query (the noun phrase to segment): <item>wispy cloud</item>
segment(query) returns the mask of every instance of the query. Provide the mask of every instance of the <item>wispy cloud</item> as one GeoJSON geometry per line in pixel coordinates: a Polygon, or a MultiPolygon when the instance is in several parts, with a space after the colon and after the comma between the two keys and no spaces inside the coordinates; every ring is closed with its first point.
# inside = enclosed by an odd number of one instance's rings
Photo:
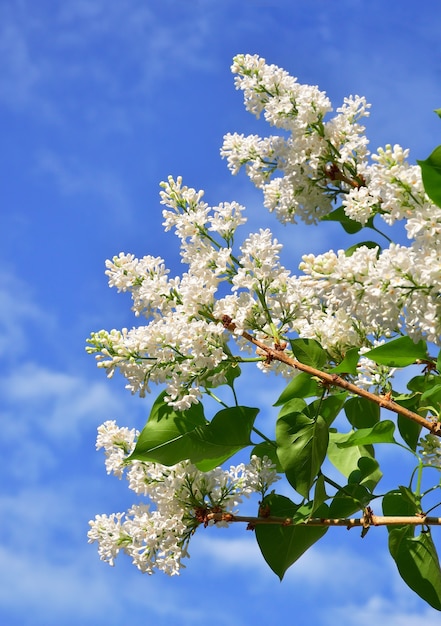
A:
{"type": "Polygon", "coordinates": [[[68,2],[55,7],[50,11],[26,0],[0,10],[0,52],[5,70],[0,78],[0,102],[14,110],[23,109],[47,121],[66,124],[70,114],[94,123],[95,129],[102,124],[107,127],[110,117],[118,130],[130,129],[130,110],[135,100],[141,95],[145,106],[158,86],[192,68],[203,73],[213,67],[214,55],[207,54],[213,23],[219,9],[210,3],[201,8],[196,4],[156,3],[150,6],[140,0],[132,0],[128,3],[108,3],[103,0],[68,2]],[[93,106],[89,98],[79,97],[84,90],[95,93],[93,106]],[[173,20],[165,19],[170,10],[180,13],[173,20]]]}
{"type": "MultiPolygon", "coordinates": [[[[124,395],[123,384],[120,391],[110,385],[104,377],[91,382],[82,371],[80,358],[70,356],[64,368],[47,364],[47,354],[59,342],[61,322],[54,315],[40,307],[29,285],[11,272],[1,271],[0,277],[0,346],[2,355],[0,385],[1,404],[0,417],[1,421],[0,440],[4,450],[8,450],[8,465],[4,472],[6,478],[33,483],[57,467],[63,466],[65,455],[72,454],[85,432],[90,433],[101,422],[107,419],[117,419],[126,413],[126,400],[131,401],[129,393],[124,395]],[[41,346],[46,348],[41,360],[37,357],[41,346]],[[75,358],[79,361],[75,368],[75,358]]],[[[132,402],[135,413],[137,404],[132,402]]]]}
{"type": "Polygon", "coordinates": [[[337,623],[351,623],[361,626],[372,626],[372,624],[386,624],[389,626],[413,626],[418,623],[427,626],[439,626],[439,615],[437,615],[429,608],[418,608],[407,601],[408,592],[400,598],[388,598],[378,595],[374,595],[366,603],[344,603],[339,606],[335,606],[329,609],[323,617],[323,622],[324,626],[332,626],[337,623]]]}
{"type": "Polygon", "coordinates": [[[86,549],[76,554],[73,560],[52,559],[33,553],[20,553],[14,548],[0,547],[0,570],[5,572],[0,592],[0,616],[7,620],[12,616],[25,626],[37,623],[49,625],[85,624],[90,625],[102,622],[104,615],[107,624],[117,626],[127,620],[127,612],[138,611],[149,614],[151,620],[160,626],[169,623],[189,624],[203,624],[203,617],[200,610],[186,606],[178,591],[172,592],[164,579],[136,579],[137,572],[125,571],[125,578],[109,568],[103,573],[104,565],[97,560],[96,565],[91,565],[90,555],[86,549]]]}
{"type": "Polygon", "coordinates": [[[35,91],[41,77],[41,71],[35,58],[33,59],[27,34],[20,24],[13,19],[4,8],[0,13],[2,17],[0,21],[0,55],[2,59],[2,71],[0,75],[0,100],[8,106],[15,109],[20,109],[28,105],[30,101],[35,101],[35,91]]]}
{"type": "Polygon", "coordinates": [[[110,211],[119,223],[130,223],[132,217],[131,208],[131,203],[127,189],[117,173],[108,169],[90,168],[90,163],[84,163],[79,156],[60,155],[45,149],[37,154],[35,170],[37,174],[45,176],[54,181],[56,186],[62,195],[87,199],[88,207],[96,199],[110,211]]]}
{"type": "Polygon", "coordinates": [[[44,311],[35,303],[31,287],[11,270],[3,267],[0,273],[0,353],[4,361],[13,358],[20,358],[29,346],[30,339],[29,331],[37,325],[45,332],[50,329],[54,321],[50,313],[44,311]]]}
{"type": "Polygon", "coordinates": [[[5,403],[14,405],[16,421],[27,420],[29,429],[38,424],[38,429],[50,437],[55,438],[78,435],[82,424],[90,423],[92,419],[107,419],[108,416],[123,412],[123,402],[117,398],[106,381],[92,383],[83,376],[58,371],[33,363],[25,363],[4,376],[0,382],[0,389],[5,403]]]}

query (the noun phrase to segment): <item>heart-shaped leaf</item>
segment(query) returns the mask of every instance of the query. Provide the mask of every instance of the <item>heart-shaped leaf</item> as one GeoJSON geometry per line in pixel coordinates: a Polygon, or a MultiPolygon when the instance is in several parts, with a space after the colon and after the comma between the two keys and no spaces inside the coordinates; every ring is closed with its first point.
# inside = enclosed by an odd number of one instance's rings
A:
{"type": "MultiPolygon", "coordinates": [[[[263,556],[270,567],[282,581],[287,569],[296,561],[317,541],[326,533],[328,527],[313,526],[309,527],[301,524],[294,525],[257,524],[255,530],[258,543],[263,556]]],[[[294,518],[300,514],[300,507],[287,498],[277,494],[271,494],[263,500],[262,507],[269,511],[269,515],[290,519],[294,518]]],[[[321,510],[321,517],[326,517],[326,506],[322,505],[321,510]]]]}

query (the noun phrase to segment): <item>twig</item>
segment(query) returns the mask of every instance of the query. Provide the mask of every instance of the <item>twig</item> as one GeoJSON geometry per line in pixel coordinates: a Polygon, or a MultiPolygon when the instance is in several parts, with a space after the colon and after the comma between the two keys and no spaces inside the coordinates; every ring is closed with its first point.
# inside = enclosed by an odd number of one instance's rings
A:
{"type": "MultiPolygon", "coordinates": [[[[270,347],[255,338],[245,330],[241,334],[245,339],[253,344],[268,355],[269,360],[278,360],[294,368],[309,374],[320,379],[326,384],[330,386],[337,386],[359,396],[363,397],[377,404],[382,407],[401,415],[417,423],[424,428],[428,429],[434,435],[441,436],[441,422],[434,420],[429,420],[414,412],[409,410],[390,399],[388,396],[379,396],[359,387],[354,384],[347,381],[336,374],[327,373],[305,364],[287,355],[280,349],[270,347]]],[[[234,325],[230,323],[226,327],[230,330],[234,330],[234,325]]]]}
{"type": "Polygon", "coordinates": [[[211,521],[218,522],[222,521],[247,523],[250,528],[254,528],[257,525],[268,524],[286,526],[340,526],[348,528],[359,527],[367,528],[371,526],[412,525],[414,526],[421,525],[427,526],[432,525],[441,525],[441,517],[427,516],[423,514],[412,516],[378,516],[370,512],[359,518],[310,518],[300,522],[290,518],[271,516],[258,517],[248,516],[239,516],[228,513],[217,512],[219,513],[207,513],[206,518],[207,522],[211,521]]]}

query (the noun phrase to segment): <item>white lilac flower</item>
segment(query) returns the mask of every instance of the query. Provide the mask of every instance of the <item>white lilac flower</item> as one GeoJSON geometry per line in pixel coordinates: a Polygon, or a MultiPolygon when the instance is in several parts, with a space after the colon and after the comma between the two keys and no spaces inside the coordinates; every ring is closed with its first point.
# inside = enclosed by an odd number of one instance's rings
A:
{"type": "MultiPolygon", "coordinates": [[[[396,368],[392,368],[384,365],[378,364],[367,357],[361,356],[357,366],[357,379],[354,381],[357,386],[368,390],[374,388],[374,390],[379,391],[382,393],[389,389],[390,381],[396,372],[396,368]]],[[[362,346],[359,351],[360,356],[364,354],[372,349],[384,344],[385,340],[374,340],[371,346],[362,346]]]]}
{"type": "Polygon", "coordinates": [[[98,427],[98,433],[96,443],[96,450],[104,448],[106,458],[105,461],[106,469],[108,474],[113,473],[121,479],[124,467],[123,463],[125,458],[133,451],[135,444],[135,440],[139,433],[134,429],[122,428],[117,426],[115,420],[108,420],[98,427]]]}
{"type": "Polygon", "coordinates": [[[420,452],[423,458],[424,462],[435,467],[441,468],[441,443],[439,437],[435,436],[431,434],[427,434],[419,440],[420,452]]]}
{"type": "Polygon", "coordinates": [[[124,513],[116,513],[109,516],[105,515],[96,515],[94,520],[89,522],[90,528],[88,535],[89,543],[98,542],[98,552],[101,560],[108,562],[112,566],[121,549],[124,549],[124,546],[131,542],[131,538],[124,530],[122,520],[124,513]]]}
{"type": "Polygon", "coordinates": [[[267,65],[264,59],[254,55],[238,55],[234,58],[231,70],[235,77],[235,87],[244,91],[244,101],[247,109],[258,117],[263,110],[266,120],[271,124],[282,128],[289,129],[294,125],[309,126],[320,120],[331,108],[329,100],[324,93],[315,86],[299,84],[296,78],[291,76],[284,70],[274,65],[267,65]]]}
{"type": "Polygon", "coordinates": [[[165,516],[160,510],[151,511],[148,505],[134,505],[127,511],[124,526],[124,530],[132,541],[125,546],[125,550],[132,559],[133,564],[142,572],[150,574],[157,570],[171,576],[179,574],[182,567],[182,559],[187,556],[188,528],[179,514],[165,516]]]}
{"type": "MultiPolygon", "coordinates": [[[[130,489],[140,496],[144,496],[149,501],[131,506],[127,512],[108,515],[98,515],[91,521],[88,536],[90,543],[97,542],[100,558],[112,565],[121,550],[130,556],[134,564],[142,571],[150,574],[158,570],[170,575],[179,574],[183,558],[188,556],[188,544],[191,536],[199,525],[228,526],[228,518],[217,520],[209,514],[234,513],[244,498],[258,492],[263,498],[269,487],[279,478],[273,464],[265,456],[262,460],[254,455],[248,465],[241,464],[225,469],[217,467],[207,472],[200,471],[187,460],[170,467],[155,463],[136,461],[130,463],[127,475],[130,489]]],[[[98,428],[97,448],[105,448],[107,465],[108,454],[114,454],[114,448],[127,451],[125,455],[118,458],[121,468],[125,458],[133,449],[134,430],[119,427],[111,420],[98,428]]]]}
{"type": "MultiPolygon", "coordinates": [[[[239,336],[246,330],[272,345],[274,331],[316,339],[334,355],[353,346],[368,346],[373,339],[404,333],[416,340],[424,337],[437,345],[441,344],[441,211],[425,196],[419,168],[408,163],[408,151],[396,145],[378,149],[369,165],[366,139],[361,121],[368,113],[368,104],[358,96],[346,98],[334,117],[324,119],[331,109],[326,96],[315,87],[301,85],[284,71],[256,56],[238,55],[232,64],[237,87],[243,91],[247,108],[257,115],[262,112],[272,125],[283,129],[282,136],[226,135],[222,153],[234,173],[244,165],[255,184],[263,189],[264,203],[284,224],[300,218],[310,224],[331,210],[338,195],[348,216],[362,224],[378,212],[388,224],[401,218],[411,241],[409,246],[392,245],[382,250],[360,246],[350,257],[341,251],[303,257],[300,276],[292,276],[279,262],[281,246],[268,230],[250,234],[236,252],[233,247],[235,231],[245,222],[243,207],[232,201],[210,208],[204,200],[204,192],[183,185],[181,177],[162,183],[161,199],[165,231],[173,228],[181,243],[181,258],[188,270],[172,279],[161,257],[146,256],[140,259],[124,252],[106,263],[110,285],[132,294],[134,315],[146,317],[147,325],[134,328],[93,333],[88,348],[110,377],[117,369],[127,380],[128,389],[143,396],[152,384],[167,384],[168,400],[181,410],[200,400],[206,380],[225,381],[219,365],[230,358],[226,343],[234,339],[239,351],[254,349],[239,336]],[[232,319],[228,331],[223,327],[223,319],[232,319]]],[[[260,370],[288,372],[289,368],[281,363],[259,363],[260,370]]]]}
{"type": "Polygon", "coordinates": [[[129,254],[121,253],[117,256],[113,257],[112,261],[106,261],[106,274],[109,278],[109,287],[115,287],[120,291],[131,291],[133,302],[133,310],[136,316],[142,315],[148,318],[152,316],[156,317],[161,316],[173,305],[173,296],[172,285],[168,282],[167,275],[170,271],[165,268],[163,259],[159,257],[145,256],[140,260],[129,254]]]}
{"type": "Polygon", "coordinates": [[[325,134],[336,150],[336,162],[346,169],[348,165],[357,168],[363,163],[368,154],[367,146],[369,142],[365,134],[365,127],[358,121],[364,117],[368,117],[370,105],[365,98],[356,95],[356,96],[345,97],[343,105],[336,110],[336,115],[325,123],[325,134]]]}
{"type": "Polygon", "coordinates": [[[229,169],[235,175],[243,166],[254,184],[263,190],[265,206],[276,214],[281,223],[296,222],[296,216],[308,223],[313,223],[330,211],[338,188],[345,191],[363,184],[368,142],[359,119],[369,115],[369,106],[363,97],[353,96],[346,99],[333,118],[325,120],[331,109],[328,97],[315,86],[300,84],[283,69],[270,65],[256,55],[238,55],[234,60],[232,71],[235,75],[235,86],[244,92],[244,100],[247,110],[259,117],[262,112],[270,125],[283,129],[286,135],[262,138],[256,135],[226,134],[220,155],[227,159],[229,169]],[[328,177],[328,167],[332,163],[334,168],[328,177]]]}
{"type": "Polygon", "coordinates": [[[261,138],[256,135],[245,136],[237,133],[232,134],[228,133],[224,138],[223,145],[220,152],[222,157],[227,159],[227,163],[232,174],[236,174],[244,166],[247,174],[257,188],[265,188],[265,184],[276,170],[284,169],[290,149],[289,143],[282,137],[276,136],[272,136],[265,138],[261,138]]]}
{"type": "Polygon", "coordinates": [[[359,222],[364,226],[369,219],[377,212],[380,206],[380,198],[373,195],[368,187],[359,187],[352,189],[343,197],[342,204],[346,215],[353,220],[359,222]]]}
{"type": "Polygon", "coordinates": [[[289,274],[279,263],[279,255],[282,245],[278,243],[277,239],[273,239],[272,234],[269,229],[260,229],[259,233],[255,233],[250,235],[241,246],[241,250],[242,254],[239,258],[239,267],[233,279],[233,292],[240,289],[246,289],[250,291],[257,290],[266,290],[270,285],[281,288],[279,283],[285,279],[289,274]]]}
{"type": "Polygon", "coordinates": [[[200,395],[198,381],[209,371],[213,370],[227,357],[224,351],[223,335],[224,329],[220,323],[210,322],[203,319],[192,319],[187,315],[176,313],[152,321],[146,326],[136,327],[130,330],[95,333],[89,341],[91,345],[88,350],[97,353],[98,366],[104,368],[111,377],[117,368],[128,381],[126,387],[133,393],[139,393],[142,397],[150,391],[149,383],[161,384],[165,383],[169,392],[170,401],[182,402],[188,405],[188,401],[197,402],[200,395]]]}
{"type": "Polygon", "coordinates": [[[262,498],[265,496],[268,491],[270,486],[280,479],[276,471],[276,467],[273,463],[267,456],[261,457],[254,455],[252,455],[250,462],[245,469],[245,481],[250,492],[260,494],[262,498]]]}
{"type": "Polygon", "coordinates": [[[246,223],[247,219],[243,214],[245,207],[233,201],[234,202],[224,202],[212,208],[213,215],[209,219],[210,227],[207,229],[216,233],[226,240],[230,240],[238,227],[246,223]]]}

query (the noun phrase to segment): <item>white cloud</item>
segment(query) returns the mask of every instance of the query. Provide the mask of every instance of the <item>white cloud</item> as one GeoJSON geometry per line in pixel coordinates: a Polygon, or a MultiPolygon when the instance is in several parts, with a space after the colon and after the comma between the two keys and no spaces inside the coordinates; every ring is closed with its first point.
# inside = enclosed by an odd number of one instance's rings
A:
{"type": "Polygon", "coordinates": [[[29,345],[29,330],[38,324],[41,332],[47,332],[53,325],[53,317],[42,309],[35,303],[30,285],[3,267],[0,272],[0,353],[4,360],[11,357],[20,357],[29,345]]]}
{"type": "Polygon", "coordinates": [[[123,413],[124,402],[112,391],[106,380],[92,383],[83,376],[57,371],[35,363],[24,363],[3,376],[0,382],[0,389],[5,402],[13,407],[17,424],[28,433],[37,430],[52,438],[65,438],[78,434],[84,424],[97,423],[97,421],[117,417],[123,413]]]}
{"type": "MultiPolygon", "coordinates": [[[[312,593],[326,584],[327,589],[334,594],[344,594],[361,586],[374,587],[382,580],[384,584],[394,575],[392,563],[382,563],[380,574],[378,562],[364,561],[365,555],[342,545],[342,541],[338,534],[344,530],[337,528],[330,530],[324,544],[317,543],[301,556],[299,560],[288,569],[283,580],[286,586],[296,585],[300,582],[308,586],[312,593]],[[331,547],[329,537],[331,532],[335,532],[331,547]],[[362,568],[360,565],[363,558],[362,568]]],[[[227,529],[199,529],[197,535],[191,544],[191,554],[215,562],[219,568],[231,570],[233,568],[248,569],[261,576],[275,576],[263,558],[253,532],[245,531],[245,524],[240,524],[242,536],[237,536],[241,531],[232,530],[231,526],[227,529]],[[222,533],[223,537],[215,536],[222,533]]]]}
{"type": "MultiPolygon", "coordinates": [[[[0,394],[2,399],[0,439],[4,450],[8,450],[8,465],[6,474],[11,478],[35,481],[46,472],[63,463],[63,455],[72,453],[87,431],[92,451],[94,443],[94,428],[107,419],[124,420],[132,424],[140,405],[121,385],[112,386],[103,375],[91,381],[83,371],[81,358],[69,356],[65,366],[49,365],[51,348],[60,342],[59,323],[57,319],[37,305],[29,284],[3,269],[0,273],[0,352],[2,356],[2,375],[0,379],[0,394]],[[44,348],[41,354],[43,362],[36,361],[39,353],[36,345],[44,348]],[[130,407],[130,419],[126,418],[128,402],[130,407]]],[[[83,353],[82,359],[90,358],[83,353]]]]}
{"type": "Polygon", "coordinates": [[[0,56],[2,60],[2,71],[0,75],[0,99],[13,108],[20,108],[27,105],[41,77],[41,72],[32,56],[26,34],[19,24],[7,18],[3,9],[3,18],[0,22],[0,56]]]}
{"type": "Polygon", "coordinates": [[[103,623],[103,615],[108,624],[122,624],[127,618],[127,611],[140,611],[150,615],[150,619],[157,623],[165,624],[167,622],[157,619],[165,615],[174,623],[190,624],[195,623],[202,623],[201,612],[196,608],[187,607],[180,601],[179,592],[167,587],[167,580],[158,578],[148,580],[136,571],[126,574],[126,579],[110,568],[103,574],[103,568],[109,567],[97,561],[92,567],[87,548],[76,554],[74,560],[57,562],[40,556],[38,558],[31,552],[24,554],[0,545],[0,569],[4,572],[0,589],[0,601],[2,614],[7,610],[18,618],[33,615],[33,621],[20,623],[63,624],[103,623]]]}
{"type": "MultiPolygon", "coordinates": [[[[333,626],[338,623],[362,626],[385,623],[389,626],[413,626],[416,622],[431,626],[439,625],[439,617],[406,588],[388,554],[377,546],[357,552],[353,547],[342,547],[342,538],[334,534],[333,539],[329,540],[330,532],[338,533],[344,529],[332,529],[327,536],[328,541],[323,545],[318,543],[305,553],[287,572],[282,583],[283,589],[280,593],[286,597],[292,595],[293,600],[302,597],[306,608],[313,599],[323,594],[323,610],[319,605],[315,607],[315,619],[324,626],[333,626]]],[[[251,592],[257,595],[267,593],[276,577],[265,562],[253,537],[249,536],[228,538],[229,529],[224,531],[226,537],[220,538],[214,536],[217,530],[208,528],[203,536],[192,540],[191,552],[198,560],[203,559],[209,571],[240,573],[241,579],[248,580],[251,592]]]]}
{"type": "MultiPolygon", "coordinates": [[[[52,123],[66,123],[70,112],[94,124],[95,130],[103,124],[108,128],[109,116],[121,131],[133,130],[130,120],[130,106],[140,96],[144,99],[152,94],[157,83],[181,75],[183,70],[195,68],[203,72],[212,68],[214,55],[209,53],[212,27],[219,10],[215,3],[200,7],[191,3],[166,8],[167,2],[150,6],[140,0],[132,0],[128,3],[109,3],[102,0],[94,0],[63,3],[50,9],[25,0],[0,11],[0,52],[5,68],[0,79],[0,101],[15,110],[23,109],[52,123]],[[86,86],[96,95],[95,101],[77,98],[86,86]],[[67,97],[74,88],[75,99],[60,99],[60,87],[67,97]],[[180,12],[172,19],[164,19],[167,10],[180,12]],[[113,53],[121,49],[124,53],[113,53]]],[[[149,115],[148,108],[144,106],[143,115],[149,115]]]]}
{"type": "MultiPolygon", "coordinates": [[[[190,547],[190,551],[191,555],[215,563],[217,568],[231,570],[238,568],[242,570],[251,570],[257,574],[261,575],[265,575],[269,573],[273,576],[263,558],[260,551],[253,534],[249,532],[242,538],[230,538],[231,533],[230,529],[223,529],[209,528],[205,529],[199,528],[197,535],[192,540],[190,547]],[[214,536],[219,533],[223,533],[226,537],[222,538],[214,536]]],[[[242,529],[245,535],[245,524],[242,529]]]]}
{"type": "Polygon", "coordinates": [[[102,201],[103,205],[117,217],[119,222],[128,222],[131,218],[131,202],[124,184],[116,172],[95,167],[92,172],[88,163],[84,163],[79,157],[60,156],[49,150],[39,152],[36,158],[36,173],[40,176],[47,176],[54,180],[62,195],[67,196],[87,196],[88,205],[94,202],[94,197],[102,201]]]}
{"type": "MultiPolygon", "coordinates": [[[[439,615],[429,608],[416,607],[403,598],[388,598],[374,594],[366,603],[345,603],[339,606],[335,606],[330,609],[324,617],[324,626],[333,626],[337,623],[346,623],[357,624],[357,626],[371,626],[374,624],[387,624],[387,626],[415,626],[415,624],[424,624],[424,626],[439,626],[440,620],[439,615]]],[[[410,594],[406,593],[406,598],[410,594]]]]}
{"type": "Polygon", "coordinates": [[[161,576],[142,576],[124,556],[119,558],[114,569],[99,561],[95,546],[87,545],[87,524],[84,520],[84,497],[87,487],[81,493],[80,484],[73,490],[70,476],[65,490],[56,492],[52,486],[25,490],[13,496],[0,498],[0,515],[4,521],[0,543],[0,570],[2,582],[0,589],[0,618],[13,615],[19,624],[91,624],[104,623],[117,626],[123,623],[131,612],[148,614],[154,623],[163,626],[171,623],[186,626],[206,623],[206,608],[188,600],[184,581],[161,576]],[[29,614],[33,619],[27,621],[29,614]]]}

